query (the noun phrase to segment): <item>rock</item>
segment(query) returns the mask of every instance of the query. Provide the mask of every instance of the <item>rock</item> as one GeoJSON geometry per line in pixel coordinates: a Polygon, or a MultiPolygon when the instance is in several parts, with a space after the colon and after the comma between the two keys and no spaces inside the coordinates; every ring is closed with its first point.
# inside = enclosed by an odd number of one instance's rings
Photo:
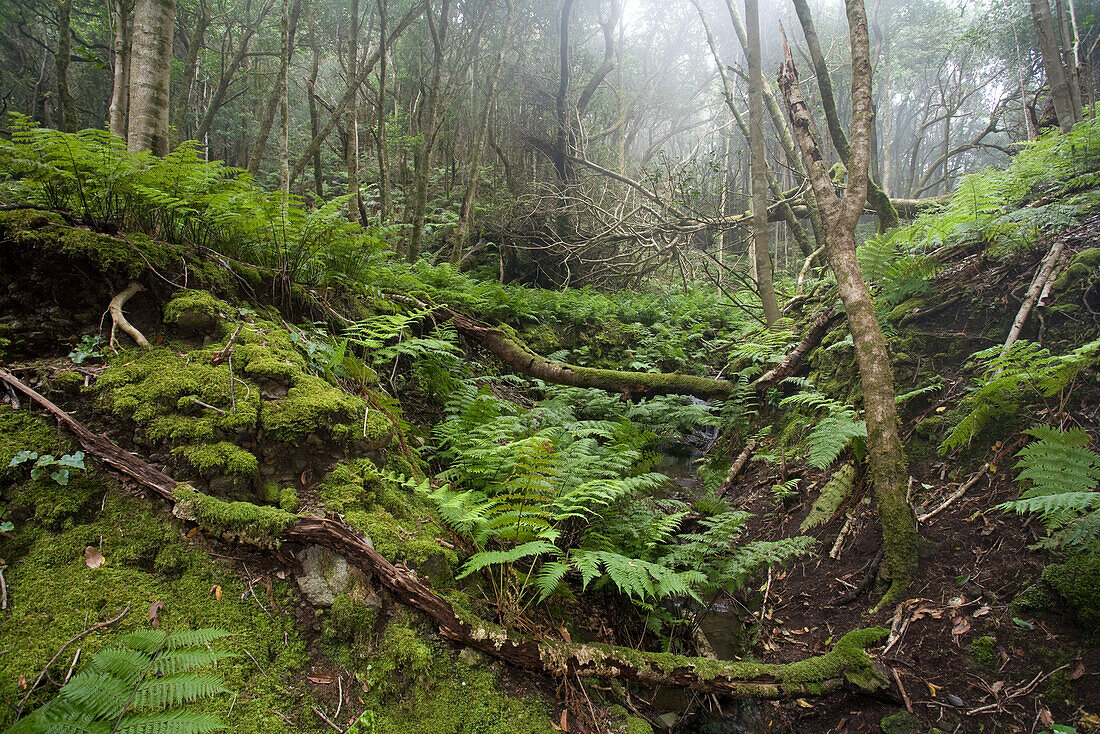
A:
{"type": "Polygon", "coordinates": [[[337,596],[347,589],[349,582],[349,568],[345,559],[318,545],[311,545],[301,556],[301,572],[295,577],[301,593],[315,606],[331,606],[337,596]]]}

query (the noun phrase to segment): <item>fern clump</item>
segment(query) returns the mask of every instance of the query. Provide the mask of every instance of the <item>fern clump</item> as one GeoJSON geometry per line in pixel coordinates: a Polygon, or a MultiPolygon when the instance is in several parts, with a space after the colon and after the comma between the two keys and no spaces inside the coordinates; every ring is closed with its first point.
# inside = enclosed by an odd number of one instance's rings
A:
{"type": "Polygon", "coordinates": [[[231,633],[215,629],[200,629],[168,633],[158,630],[143,630],[125,635],[117,646],[96,652],[89,664],[62,687],[53,699],[16,723],[7,734],[50,734],[66,732],[85,732],[91,734],[199,734],[225,728],[220,718],[189,705],[228,691],[218,676],[204,671],[232,655],[211,645],[231,633]]]}
{"type": "Polygon", "coordinates": [[[1100,471],[1100,455],[1088,448],[1089,436],[1083,429],[1077,428],[1064,431],[1039,424],[1026,432],[1036,439],[1016,454],[1021,460],[1015,465],[1020,471],[1016,481],[1030,484],[1019,500],[1003,503],[999,508],[1020,513],[1035,513],[1041,516],[1052,535],[1043,545],[1070,547],[1091,552],[1100,548],[1100,471]]]}

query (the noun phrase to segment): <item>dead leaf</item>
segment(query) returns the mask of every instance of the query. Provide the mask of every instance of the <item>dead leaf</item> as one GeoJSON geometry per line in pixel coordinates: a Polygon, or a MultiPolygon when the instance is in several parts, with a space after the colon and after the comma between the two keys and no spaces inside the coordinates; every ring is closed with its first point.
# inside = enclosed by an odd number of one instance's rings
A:
{"type": "Polygon", "coordinates": [[[976,618],[987,615],[991,612],[991,607],[988,605],[984,605],[974,612],[971,616],[976,618]]]}
{"type": "Polygon", "coordinates": [[[148,612],[148,619],[154,629],[160,626],[160,622],[158,614],[159,610],[163,609],[165,605],[160,601],[154,601],[150,606],[148,612]]]}
{"type": "Polygon", "coordinates": [[[99,568],[104,565],[105,559],[101,552],[96,548],[92,546],[87,546],[84,552],[86,566],[91,569],[99,568]]]}
{"type": "Polygon", "coordinates": [[[222,597],[222,589],[220,585],[216,585],[212,587],[211,591],[216,601],[220,601],[222,597]]]}
{"type": "Polygon", "coordinates": [[[567,716],[567,710],[563,709],[561,713],[560,722],[560,730],[564,732],[568,732],[569,730],[567,716]]]}
{"type": "Polygon", "coordinates": [[[200,531],[199,526],[195,526],[189,530],[186,534],[186,538],[192,538],[197,535],[200,531]]]}
{"type": "Polygon", "coordinates": [[[802,698],[798,698],[800,699],[796,699],[796,703],[803,708],[813,708],[812,704],[802,698]]]}
{"type": "Polygon", "coordinates": [[[955,622],[951,633],[956,636],[964,634],[972,629],[967,617],[958,617],[955,622]]]}
{"type": "Polygon", "coordinates": [[[308,679],[315,684],[326,685],[330,685],[336,681],[331,674],[323,673],[316,676],[308,676],[308,679]]]}
{"type": "Polygon", "coordinates": [[[1069,679],[1071,681],[1075,681],[1082,677],[1086,673],[1086,669],[1083,663],[1079,662],[1074,671],[1070,674],[1069,679]]]}
{"type": "Polygon", "coordinates": [[[1051,727],[1054,723],[1054,718],[1052,714],[1049,709],[1043,708],[1039,714],[1039,719],[1045,727],[1051,727]]]}
{"type": "Polygon", "coordinates": [[[572,643],[571,637],[569,632],[563,625],[560,630],[563,640],[567,643],[572,643]]]}
{"type": "Polygon", "coordinates": [[[19,688],[26,689],[27,685],[27,680],[26,675],[21,675],[18,681],[19,688]]]}
{"type": "Polygon", "coordinates": [[[939,689],[942,687],[940,686],[936,686],[929,682],[925,681],[927,686],[929,689],[931,697],[935,698],[939,689]]]}

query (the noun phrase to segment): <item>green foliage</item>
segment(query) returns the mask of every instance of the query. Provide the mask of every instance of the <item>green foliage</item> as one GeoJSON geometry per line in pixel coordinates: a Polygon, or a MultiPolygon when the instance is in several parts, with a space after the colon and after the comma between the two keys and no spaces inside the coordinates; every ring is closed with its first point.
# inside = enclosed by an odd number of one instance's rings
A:
{"type": "Polygon", "coordinates": [[[78,451],[73,454],[65,454],[58,459],[48,453],[40,455],[33,451],[24,450],[16,453],[11,460],[8,466],[12,467],[21,465],[25,463],[33,462],[30,472],[31,478],[36,480],[48,476],[58,485],[65,486],[69,484],[70,475],[68,469],[85,469],[84,452],[78,451]]]}
{"type": "Polygon", "coordinates": [[[118,646],[101,650],[93,655],[90,663],[63,686],[53,699],[16,723],[8,732],[15,734],[70,732],[145,734],[199,734],[224,728],[221,719],[189,705],[228,691],[217,676],[202,671],[229,657],[229,653],[213,648],[210,644],[230,633],[215,629],[199,629],[168,633],[156,629],[136,631],[122,637],[118,646]]]}
{"type": "Polygon", "coordinates": [[[1064,355],[1053,355],[1045,348],[1025,340],[1016,341],[1004,355],[1000,346],[976,352],[971,356],[982,365],[982,371],[965,403],[968,412],[954,428],[940,446],[941,455],[967,444],[982,430],[995,421],[1019,414],[1022,407],[1057,396],[1063,401],[1067,398],[1076,377],[1084,370],[1100,361],[1100,340],[1089,342],[1064,355]]]}
{"type": "Polygon", "coordinates": [[[1019,500],[1001,504],[1000,509],[1040,514],[1052,536],[1045,545],[1062,546],[1093,552],[1100,546],[1100,471],[1100,455],[1088,448],[1089,436],[1082,428],[1062,430],[1040,425],[1026,431],[1035,439],[1016,454],[1021,459],[1015,467],[1021,469],[1016,481],[1031,483],[1019,500]]]}
{"type": "MultiPolygon", "coordinates": [[[[583,390],[552,388],[549,399],[528,410],[494,396],[488,389],[466,381],[455,390],[447,406],[448,418],[435,427],[436,452],[448,468],[441,476],[450,483],[432,493],[444,521],[479,547],[463,567],[462,577],[488,570],[499,598],[508,597],[516,608],[548,597],[577,575],[582,589],[608,587],[648,609],[661,598],[690,596],[699,599],[714,588],[736,588],[748,574],[769,563],[779,563],[805,551],[808,540],[742,545],[738,539],[747,514],[722,512],[701,520],[702,530],[683,533],[682,524],[691,509],[679,501],[652,498],[667,478],[647,470],[653,463],[647,447],[657,436],[643,427],[685,407],[681,401],[666,399],[629,407],[583,390]]],[[[707,413],[692,405],[694,419],[710,420],[707,413]]]]}
{"type": "Polygon", "coordinates": [[[80,341],[68,355],[71,360],[77,364],[81,364],[89,359],[96,358],[102,358],[104,355],[103,349],[104,345],[104,339],[98,335],[86,334],[82,336],[80,341]]]}
{"type": "Polygon", "coordinates": [[[816,420],[803,441],[807,447],[807,463],[818,469],[827,469],[850,444],[858,460],[862,460],[866,447],[867,429],[865,421],[858,419],[856,410],[851,406],[820,393],[806,380],[799,378],[789,378],[783,383],[796,385],[804,389],[780,401],[780,406],[800,408],[819,414],[824,410],[824,416],[816,420]]]}

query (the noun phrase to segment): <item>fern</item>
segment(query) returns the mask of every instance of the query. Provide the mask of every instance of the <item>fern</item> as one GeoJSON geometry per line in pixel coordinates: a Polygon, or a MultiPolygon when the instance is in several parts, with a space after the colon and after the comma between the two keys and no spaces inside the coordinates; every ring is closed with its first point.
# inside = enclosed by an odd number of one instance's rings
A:
{"type": "Polygon", "coordinates": [[[1100,546],[1100,492],[1096,491],[1100,483],[1100,455],[1088,448],[1089,436],[1083,429],[1060,430],[1039,424],[1025,432],[1036,439],[1016,454],[1019,459],[1017,481],[1030,483],[1019,500],[1003,503],[999,509],[1040,515],[1052,534],[1046,545],[1076,547],[1086,550],[1093,550],[1100,546]]]}
{"type": "Polygon", "coordinates": [[[121,637],[119,646],[102,650],[93,656],[90,663],[59,690],[54,698],[19,721],[8,730],[9,734],[51,734],[58,732],[153,734],[199,734],[225,728],[220,718],[186,706],[229,691],[217,676],[196,671],[215,665],[230,654],[211,648],[210,644],[230,633],[212,628],[168,633],[157,630],[141,630],[121,637]]]}
{"type": "Polygon", "coordinates": [[[816,412],[825,411],[825,416],[816,421],[804,441],[807,446],[807,462],[817,469],[827,469],[848,446],[852,445],[857,457],[861,459],[865,449],[867,430],[865,421],[858,419],[856,409],[816,391],[810,382],[804,379],[788,378],[784,383],[799,385],[803,390],[781,400],[780,407],[802,407],[816,412]]]}

